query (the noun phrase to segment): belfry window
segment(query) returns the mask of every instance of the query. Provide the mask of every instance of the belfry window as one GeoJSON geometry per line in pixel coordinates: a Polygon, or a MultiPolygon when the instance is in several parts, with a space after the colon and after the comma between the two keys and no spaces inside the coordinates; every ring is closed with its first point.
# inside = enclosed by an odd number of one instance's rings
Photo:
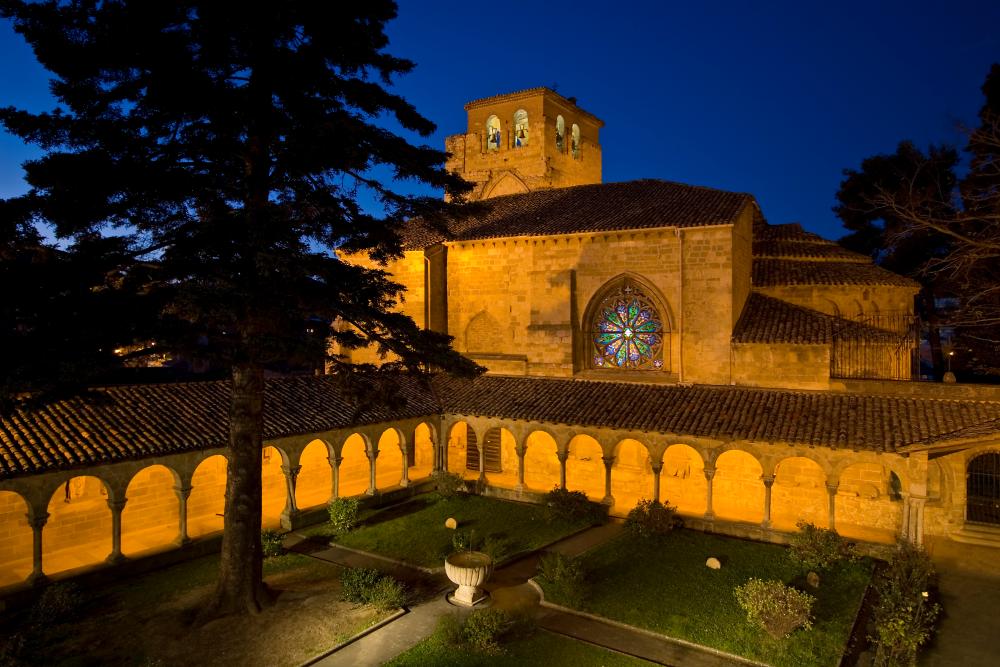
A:
{"type": "Polygon", "coordinates": [[[565,139],[565,123],[564,118],[560,115],[558,115],[556,121],[556,126],[555,145],[560,152],[564,151],[565,139]]]}
{"type": "Polygon", "coordinates": [[[664,345],[665,333],[662,319],[651,299],[633,282],[627,279],[621,282],[616,289],[606,294],[596,306],[591,325],[591,350],[593,367],[599,368],[664,370],[664,345]]]}
{"type": "Polygon", "coordinates": [[[525,110],[521,109],[514,113],[514,147],[517,148],[527,145],[529,140],[529,130],[528,115],[525,110]]]}
{"type": "Polygon", "coordinates": [[[966,520],[972,522],[995,524],[1000,524],[1000,453],[991,452],[977,456],[969,462],[967,470],[967,501],[966,520]]]}
{"type": "Polygon", "coordinates": [[[571,130],[571,153],[574,158],[579,158],[580,154],[581,136],[580,129],[578,125],[574,123],[571,130]]]}
{"type": "Polygon", "coordinates": [[[495,151],[499,150],[501,143],[501,127],[499,119],[496,115],[491,115],[486,122],[486,145],[488,151],[495,151]]]}

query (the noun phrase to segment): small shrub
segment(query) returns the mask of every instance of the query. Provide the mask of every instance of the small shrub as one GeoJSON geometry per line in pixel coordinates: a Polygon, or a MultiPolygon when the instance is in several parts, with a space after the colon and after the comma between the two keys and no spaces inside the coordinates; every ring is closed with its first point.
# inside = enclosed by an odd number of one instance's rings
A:
{"type": "Polygon", "coordinates": [[[586,599],[589,589],[586,573],[580,561],[558,553],[548,553],[543,555],[539,562],[539,573],[549,584],[548,589],[555,601],[571,607],[580,606],[586,599]]]}
{"type": "Polygon", "coordinates": [[[435,490],[439,497],[446,499],[452,498],[468,493],[466,482],[460,474],[442,471],[433,473],[432,478],[435,484],[435,490]]]}
{"type": "Polygon", "coordinates": [[[510,616],[504,611],[499,609],[490,608],[473,611],[466,619],[463,629],[463,635],[466,643],[473,648],[484,653],[495,654],[500,652],[500,640],[511,624],[510,616]]]}
{"type": "Polygon", "coordinates": [[[276,530],[266,529],[261,532],[262,553],[264,558],[270,558],[279,556],[284,553],[283,540],[283,535],[276,530]]]}
{"type": "Polygon", "coordinates": [[[763,629],[774,638],[785,638],[798,628],[811,629],[810,614],[815,598],[804,592],[795,589],[776,580],[763,581],[754,577],[742,585],[737,587],[734,592],[738,603],[747,613],[748,622],[763,629]]]}
{"type": "Polygon", "coordinates": [[[854,554],[851,545],[834,531],[818,527],[808,522],[799,521],[796,525],[800,531],[791,536],[788,554],[792,561],[799,564],[806,570],[827,570],[843,561],[854,559],[854,554]]]}
{"type": "Polygon", "coordinates": [[[626,528],[634,537],[646,538],[668,534],[675,528],[681,526],[682,522],[676,513],[676,508],[653,500],[642,500],[628,513],[625,523],[626,528]]]}
{"type": "Polygon", "coordinates": [[[545,495],[544,501],[548,511],[548,518],[550,522],[559,522],[574,523],[585,522],[593,524],[602,523],[606,516],[606,512],[603,506],[588,499],[585,493],[578,491],[572,491],[558,487],[556,487],[545,495]]]}
{"type": "Polygon", "coordinates": [[[371,568],[348,568],[341,574],[342,599],[359,604],[367,604],[370,598],[370,592],[384,575],[378,570],[371,568]]]}
{"type": "Polygon", "coordinates": [[[83,603],[83,599],[77,585],[70,583],[59,583],[52,585],[45,589],[33,605],[29,613],[29,623],[39,625],[46,626],[70,620],[76,615],[83,603]]]}
{"type": "Polygon", "coordinates": [[[870,638],[876,645],[875,667],[890,667],[915,665],[919,649],[930,639],[941,610],[940,605],[930,600],[935,574],[931,560],[922,549],[908,542],[902,542],[897,548],[885,568],[876,578],[874,585],[878,597],[873,612],[874,635],[870,638]]]}
{"type": "Polygon", "coordinates": [[[382,610],[392,609],[405,606],[408,596],[405,586],[394,578],[372,568],[348,568],[341,574],[342,599],[357,604],[371,605],[382,610]]]}
{"type": "Polygon", "coordinates": [[[357,524],[360,507],[360,499],[356,498],[337,498],[330,501],[327,508],[329,519],[329,524],[335,534],[340,535],[348,532],[355,528],[357,524]]]}
{"type": "Polygon", "coordinates": [[[503,538],[492,536],[486,536],[480,547],[480,551],[492,557],[494,564],[500,561],[511,553],[512,546],[510,542],[503,538]]]}
{"type": "Polygon", "coordinates": [[[452,546],[454,551],[464,551],[472,549],[472,538],[468,532],[459,530],[455,530],[452,539],[452,546]]]}
{"type": "Polygon", "coordinates": [[[372,586],[369,592],[367,603],[381,610],[386,611],[403,607],[407,604],[408,596],[405,585],[390,576],[385,575],[372,586]]]}

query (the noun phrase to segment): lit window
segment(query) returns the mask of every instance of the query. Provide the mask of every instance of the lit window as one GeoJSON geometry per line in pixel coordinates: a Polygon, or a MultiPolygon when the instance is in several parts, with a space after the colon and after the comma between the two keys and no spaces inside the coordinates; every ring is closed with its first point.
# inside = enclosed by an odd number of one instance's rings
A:
{"type": "Polygon", "coordinates": [[[528,113],[522,109],[515,112],[514,117],[514,147],[518,148],[528,144],[529,134],[528,113]]]}
{"type": "Polygon", "coordinates": [[[574,158],[578,158],[580,154],[581,137],[579,125],[573,123],[571,131],[571,151],[574,158]]]}
{"type": "Polygon", "coordinates": [[[592,324],[593,366],[600,368],[647,369],[659,370],[663,368],[663,352],[664,330],[660,316],[650,300],[631,281],[624,281],[618,289],[606,295],[599,305],[592,324]]]}
{"type": "Polygon", "coordinates": [[[501,131],[499,118],[495,115],[491,115],[487,120],[486,124],[487,142],[487,151],[498,151],[501,143],[501,131]]]}
{"type": "Polygon", "coordinates": [[[560,115],[558,115],[556,121],[556,130],[555,143],[557,148],[560,152],[564,150],[565,138],[565,123],[564,118],[560,115]]]}

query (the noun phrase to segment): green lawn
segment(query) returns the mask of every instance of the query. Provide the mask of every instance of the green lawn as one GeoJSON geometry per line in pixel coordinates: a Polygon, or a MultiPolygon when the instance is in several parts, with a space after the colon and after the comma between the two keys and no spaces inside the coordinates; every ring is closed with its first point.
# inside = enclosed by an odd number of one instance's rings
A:
{"type": "Polygon", "coordinates": [[[637,667],[651,663],[543,631],[537,631],[529,637],[504,643],[504,654],[493,656],[479,654],[448,646],[432,636],[387,663],[387,667],[423,667],[431,665],[438,667],[462,667],[497,666],[521,667],[525,665],[544,665],[548,667],[637,667]]]}
{"type": "MultiPolygon", "coordinates": [[[[499,547],[498,560],[522,551],[537,549],[585,527],[586,523],[549,522],[545,507],[465,494],[448,500],[429,495],[416,498],[403,504],[364,514],[360,527],[335,539],[337,544],[383,555],[425,567],[441,567],[444,559],[453,550],[452,541],[456,531],[444,527],[446,519],[453,516],[458,522],[458,530],[472,534],[477,547],[487,538],[499,547]]],[[[322,536],[329,535],[328,529],[321,527],[308,532],[322,536]]]]}
{"type": "MultiPolygon", "coordinates": [[[[590,596],[580,609],[611,619],[783,667],[836,666],[852,629],[855,613],[871,575],[871,563],[849,564],[823,576],[819,589],[811,592],[817,599],[813,608],[814,622],[811,631],[798,630],[789,639],[775,640],[746,622],[746,616],[735,600],[733,589],[753,577],[799,584],[803,572],[789,560],[783,547],[679,529],[664,539],[642,542],[625,535],[583,556],[591,587],[590,596]],[[720,557],[724,566],[718,571],[704,566],[709,556],[720,557]]],[[[546,591],[547,599],[558,604],[560,600],[546,591]]]]}

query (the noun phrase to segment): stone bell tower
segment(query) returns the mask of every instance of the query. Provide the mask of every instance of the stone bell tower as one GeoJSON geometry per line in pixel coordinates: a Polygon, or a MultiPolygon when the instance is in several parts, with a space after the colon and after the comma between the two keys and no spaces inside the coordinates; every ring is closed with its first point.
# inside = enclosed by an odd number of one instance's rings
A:
{"type": "Polygon", "coordinates": [[[464,107],[468,114],[467,133],[449,136],[446,140],[446,149],[450,155],[447,167],[475,185],[468,197],[472,201],[542,189],[601,183],[601,150],[598,133],[604,122],[577,106],[575,98],[565,98],[548,88],[540,87],[468,102],[464,107]]]}

